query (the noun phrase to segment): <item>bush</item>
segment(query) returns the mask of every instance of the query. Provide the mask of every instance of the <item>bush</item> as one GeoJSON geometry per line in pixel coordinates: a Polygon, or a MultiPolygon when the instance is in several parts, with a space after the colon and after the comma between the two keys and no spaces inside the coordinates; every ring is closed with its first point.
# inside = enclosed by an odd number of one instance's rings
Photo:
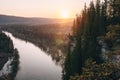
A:
{"type": "Polygon", "coordinates": [[[114,64],[110,62],[105,62],[101,64],[96,64],[96,62],[90,59],[89,59],[85,62],[85,66],[83,67],[83,71],[81,75],[79,75],[71,76],[70,80],[115,80],[119,79],[120,75],[118,74],[120,74],[120,70],[118,64],[114,64]]]}

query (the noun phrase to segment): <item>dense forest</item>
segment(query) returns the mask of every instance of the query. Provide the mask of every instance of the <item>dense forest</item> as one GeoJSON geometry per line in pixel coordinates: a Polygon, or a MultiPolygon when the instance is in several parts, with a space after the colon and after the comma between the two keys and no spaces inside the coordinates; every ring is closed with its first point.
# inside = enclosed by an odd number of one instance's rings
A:
{"type": "MultiPolygon", "coordinates": [[[[71,23],[67,23],[67,24],[63,23],[40,25],[23,25],[25,24],[0,25],[0,29],[12,33],[14,37],[25,40],[27,44],[27,42],[31,42],[35,44],[35,45],[39,47],[49,55],[51,56],[53,61],[55,61],[57,65],[61,65],[62,69],[62,80],[119,80],[120,78],[120,0],[94,0],[96,1],[91,1],[89,6],[88,7],[85,3],[84,8],[81,12],[81,14],[77,14],[76,17],[73,22],[72,26],[71,28],[71,23]]],[[[0,75],[0,80],[13,80],[16,75],[18,70],[19,70],[19,57],[17,49],[15,49],[12,40],[7,36],[0,30],[0,69],[1,71],[4,65],[8,60],[8,59],[12,59],[10,64],[11,68],[11,73],[5,74],[0,75]]]]}
{"type": "Polygon", "coordinates": [[[106,0],[102,1],[100,0],[96,0],[96,2],[91,1],[91,2],[88,8],[85,3],[84,9],[81,14],[77,15],[76,19],[74,19],[74,21],[72,29],[72,34],[69,34],[68,51],[68,52],[63,70],[63,80],[118,80],[120,77],[120,67],[119,69],[120,63],[119,65],[120,59],[120,0],[106,0]]]}
{"type": "Polygon", "coordinates": [[[10,37],[9,39],[6,35],[1,32],[1,29],[0,32],[0,71],[6,62],[7,62],[9,53],[12,53],[13,51],[13,45],[11,39],[10,41],[10,37]]]}

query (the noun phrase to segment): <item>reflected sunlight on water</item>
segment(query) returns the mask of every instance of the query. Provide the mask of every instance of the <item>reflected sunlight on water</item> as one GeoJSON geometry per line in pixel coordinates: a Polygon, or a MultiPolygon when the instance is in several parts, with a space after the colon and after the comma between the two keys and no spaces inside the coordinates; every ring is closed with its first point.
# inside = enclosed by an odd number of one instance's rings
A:
{"type": "Polygon", "coordinates": [[[6,32],[5,32],[13,41],[13,43],[15,47],[16,48],[18,49],[20,57],[20,71],[19,69],[18,73],[16,77],[16,80],[61,80],[62,68],[58,65],[55,64],[52,60],[50,56],[49,56],[39,48],[33,44],[29,42],[27,42],[23,40],[18,39],[12,36],[10,33],[6,32]]]}

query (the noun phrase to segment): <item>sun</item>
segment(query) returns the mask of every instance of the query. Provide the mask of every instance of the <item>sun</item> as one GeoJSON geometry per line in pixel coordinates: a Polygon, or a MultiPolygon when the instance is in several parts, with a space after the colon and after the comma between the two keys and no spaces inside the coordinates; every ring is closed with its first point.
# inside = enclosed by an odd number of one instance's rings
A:
{"type": "Polygon", "coordinates": [[[61,12],[61,18],[65,19],[69,18],[69,14],[68,11],[64,10],[62,11],[61,12]]]}

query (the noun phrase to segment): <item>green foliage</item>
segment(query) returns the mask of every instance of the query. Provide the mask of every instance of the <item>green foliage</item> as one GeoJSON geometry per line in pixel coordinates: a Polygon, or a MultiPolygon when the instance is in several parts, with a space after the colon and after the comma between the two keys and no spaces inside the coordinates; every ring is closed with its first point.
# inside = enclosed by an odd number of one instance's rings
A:
{"type": "Polygon", "coordinates": [[[9,37],[8,37],[3,33],[1,31],[0,36],[0,52],[12,53],[14,48],[13,45],[13,44],[9,37]]]}
{"type": "MultiPolygon", "coordinates": [[[[73,35],[72,33],[72,38],[76,39],[74,40],[76,41],[69,39],[72,41],[69,43],[75,43],[75,47],[74,47],[70,45],[69,44],[69,48],[70,48],[68,54],[69,56],[66,58],[64,72],[67,73],[63,76],[67,75],[67,79],[63,79],[65,80],[69,80],[70,76],[69,78],[70,74],[72,76],[75,74],[83,74],[80,76],[72,77],[72,79],[70,80],[107,80],[111,80],[110,74],[111,76],[112,72],[113,71],[117,70],[115,69],[112,63],[108,63],[98,64],[102,62],[100,58],[101,50],[101,45],[97,42],[100,41],[96,39],[101,36],[105,36],[106,40],[106,45],[107,43],[109,48],[113,46],[113,42],[117,42],[116,44],[120,43],[120,31],[119,24],[120,16],[119,4],[120,6],[119,0],[103,0],[105,1],[101,3],[101,1],[99,0],[97,0],[95,5],[93,1],[92,0],[89,7],[87,8],[85,4],[84,10],[83,10],[81,15],[77,15],[76,20],[75,18],[74,23],[72,29],[73,35]],[[85,63],[86,60],[90,58],[93,58],[96,62],[91,61],[87,60],[89,61],[85,63]],[[117,27],[113,27],[113,23],[117,25],[117,27]],[[107,33],[107,27],[109,26],[112,25],[112,27],[109,27],[107,33]],[[71,48],[71,47],[74,48],[73,51],[70,50],[71,48]],[[85,67],[82,69],[83,65],[85,67]],[[109,4],[111,5],[108,5],[109,4]],[[97,65],[96,63],[97,62],[97,65]]],[[[112,80],[116,80],[117,79],[112,79],[112,80]]]]}
{"type": "Polygon", "coordinates": [[[114,25],[108,27],[108,31],[106,35],[106,38],[111,40],[115,41],[115,40],[120,38],[120,26],[118,25],[116,25],[112,26],[114,25]]]}
{"type": "Polygon", "coordinates": [[[85,66],[83,67],[83,71],[81,75],[79,75],[71,76],[71,79],[69,80],[117,80],[118,78],[117,74],[115,74],[119,72],[120,74],[120,70],[118,65],[116,64],[110,63],[112,62],[107,62],[100,64],[96,64],[96,62],[90,59],[89,59],[85,62],[85,66]]]}
{"type": "MultiPolygon", "coordinates": [[[[76,45],[76,46],[74,50],[72,51],[74,52],[71,52],[71,48],[70,44],[71,46],[71,41],[69,41],[69,43],[68,54],[66,58],[65,62],[64,66],[65,65],[63,69],[63,80],[69,80],[70,76],[76,74],[76,73],[80,73],[81,71],[80,67],[82,67],[82,63],[81,65],[82,61],[82,59],[81,56],[82,58],[81,51],[81,46],[79,44],[81,43],[77,44],[76,45]]],[[[81,42],[80,40],[79,42],[81,42]]]]}
{"type": "Polygon", "coordinates": [[[120,24],[120,0],[109,0],[108,12],[109,24],[112,24],[110,23],[115,24],[120,24]]]}
{"type": "Polygon", "coordinates": [[[65,65],[63,68],[63,72],[62,76],[64,77],[62,77],[63,79],[64,80],[69,80],[69,78],[71,74],[71,59],[70,46],[70,41],[68,44],[68,53],[66,57],[64,65],[65,65]]]}

